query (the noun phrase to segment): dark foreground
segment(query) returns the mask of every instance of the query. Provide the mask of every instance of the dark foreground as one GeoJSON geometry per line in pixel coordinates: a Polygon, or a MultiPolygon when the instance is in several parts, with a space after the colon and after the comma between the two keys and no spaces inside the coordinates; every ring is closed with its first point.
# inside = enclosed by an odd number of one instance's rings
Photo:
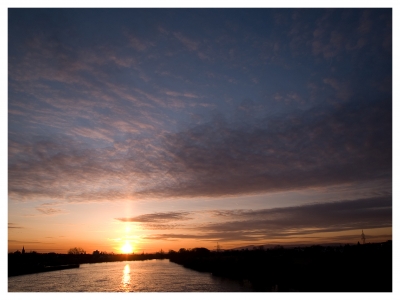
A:
{"type": "Polygon", "coordinates": [[[34,265],[22,266],[24,267],[18,269],[14,268],[13,272],[9,272],[9,276],[23,275],[28,274],[40,273],[45,272],[55,271],[69,269],[75,268],[79,268],[80,265],[78,264],[59,265],[53,266],[48,266],[40,264],[36,264],[34,265]]]}
{"type": "Polygon", "coordinates": [[[32,252],[34,253],[17,254],[13,253],[8,253],[8,277],[29,274],[52,271],[74,268],[79,268],[79,264],[92,263],[111,262],[133,260],[144,260],[160,258],[167,258],[163,255],[157,254],[141,254],[137,255],[115,254],[100,254],[96,255],[88,254],[67,254],[45,253],[46,254],[32,252]]]}
{"type": "Polygon", "coordinates": [[[310,246],[312,247],[290,248],[276,247],[272,249],[231,250],[212,252],[205,248],[181,249],[177,252],[173,251],[166,253],[124,255],[120,254],[102,254],[98,255],[86,254],[57,254],[53,253],[43,254],[36,253],[14,254],[8,254],[8,276],[12,276],[33,273],[37,270],[56,270],[66,266],[75,267],[80,264],[132,260],[163,259],[168,258],[173,262],[198,271],[209,272],[214,275],[243,281],[251,284],[256,291],[265,292],[275,291],[284,292],[392,292],[392,242],[336,247],[310,246]]]}
{"type": "Polygon", "coordinates": [[[260,249],[249,251],[226,251],[218,253],[209,252],[200,248],[194,251],[182,251],[171,255],[170,260],[189,268],[200,271],[210,272],[215,275],[236,279],[249,281],[256,291],[265,292],[271,291],[290,292],[392,292],[392,243],[389,241],[385,243],[370,244],[339,247],[329,247],[315,246],[299,248],[285,249],[281,247],[266,250],[260,249]]]}

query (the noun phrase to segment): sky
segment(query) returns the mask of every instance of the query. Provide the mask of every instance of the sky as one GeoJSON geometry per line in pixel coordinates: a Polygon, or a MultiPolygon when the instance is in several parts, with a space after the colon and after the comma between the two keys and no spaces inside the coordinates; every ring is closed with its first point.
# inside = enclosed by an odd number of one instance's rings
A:
{"type": "Polygon", "coordinates": [[[18,250],[65,253],[72,247],[81,247],[89,253],[93,251],[147,253],[198,247],[229,249],[249,245],[281,245],[361,242],[361,231],[365,233],[367,242],[381,242],[392,239],[392,9],[271,9],[64,9],[8,9],[8,251],[18,250]]]}

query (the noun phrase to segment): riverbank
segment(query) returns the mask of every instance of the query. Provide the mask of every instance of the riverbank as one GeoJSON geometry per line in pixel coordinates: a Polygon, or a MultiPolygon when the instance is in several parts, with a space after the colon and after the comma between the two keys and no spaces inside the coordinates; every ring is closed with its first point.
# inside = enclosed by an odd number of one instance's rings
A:
{"type": "Polygon", "coordinates": [[[129,254],[131,255],[123,254],[101,254],[97,255],[87,254],[73,254],[39,253],[26,253],[22,254],[8,253],[8,277],[29,274],[59,270],[77,267],[82,264],[111,262],[140,260],[159,259],[163,259],[168,258],[164,255],[154,254],[129,254]]]}
{"type": "Polygon", "coordinates": [[[39,265],[35,266],[29,265],[21,268],[15,269],[10,273],[10,271],[8,277],[23,275],[29,274],[33,274],[38,273],[55,271],[69,269],[75,268],[79,268],[80,264],[68,264],[70,265],[65,265],[47,266],[39,265]]]}
{"type": "Polygon", "coordinates": [[[332,247],[317,246],[291,248],[275,247],[271,249],[255,248],[251,250],[239,250],[211,251],[205,248],[181,249],[177,252],[173,251],[151,254],[97,254],[57,254],[53,253],[43,254],[36,253],[14,254],[8,254],[8,276],[21,275],[40,266],[54,267],[65,265],[160,259],[168,259],[172,262],[197,271],[211,273],[218,277],[238,280],[243,283],[250,284],[255,291],[262,292],[278,291],[283,292],[392,292],[392,241],[381,243],[332,247]]]}
{"type": "Polygon", "coordinates": [[[246,251],[200,252],[184,251],[172,254],[169,260],[185,267],[202,272],[209,272],[217,276],[250,282],[255,290],[261,292],[275,291],[288,292],[392,292],[392,242],[382,243],[337,247],[328,247],[316,246],[287,249],[280,247],[272,249],[255,249],[251,251],[246,251]]]}

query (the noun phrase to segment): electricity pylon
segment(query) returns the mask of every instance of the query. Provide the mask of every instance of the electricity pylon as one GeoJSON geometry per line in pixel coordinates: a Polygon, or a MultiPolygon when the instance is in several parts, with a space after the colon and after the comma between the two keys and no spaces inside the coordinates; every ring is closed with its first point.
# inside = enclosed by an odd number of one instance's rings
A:
{"type": "Polygon", "coordinates": [[[361,239],[363,244],[365,244],[365,239],[366,239],[364,234],[362,229],[361,239]]]}

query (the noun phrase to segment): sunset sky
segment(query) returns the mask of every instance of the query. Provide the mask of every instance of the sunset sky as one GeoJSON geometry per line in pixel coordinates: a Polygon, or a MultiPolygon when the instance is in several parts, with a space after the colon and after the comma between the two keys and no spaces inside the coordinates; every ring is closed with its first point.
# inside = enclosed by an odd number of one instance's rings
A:
{"type": "Polygon", "coordinates": [[[206,247],[213,251],[218,244],[225,249],[249,245],[282,244],[358,243],[363,229],[369,243],[392,240],[392,9],[263,9],[8,9],[8,251],[18,250],[66,253],[71,247],[80,247],[91,253],[95,250],[119,253],[125,251],[139,253],[183,248],[206,247]]]}

